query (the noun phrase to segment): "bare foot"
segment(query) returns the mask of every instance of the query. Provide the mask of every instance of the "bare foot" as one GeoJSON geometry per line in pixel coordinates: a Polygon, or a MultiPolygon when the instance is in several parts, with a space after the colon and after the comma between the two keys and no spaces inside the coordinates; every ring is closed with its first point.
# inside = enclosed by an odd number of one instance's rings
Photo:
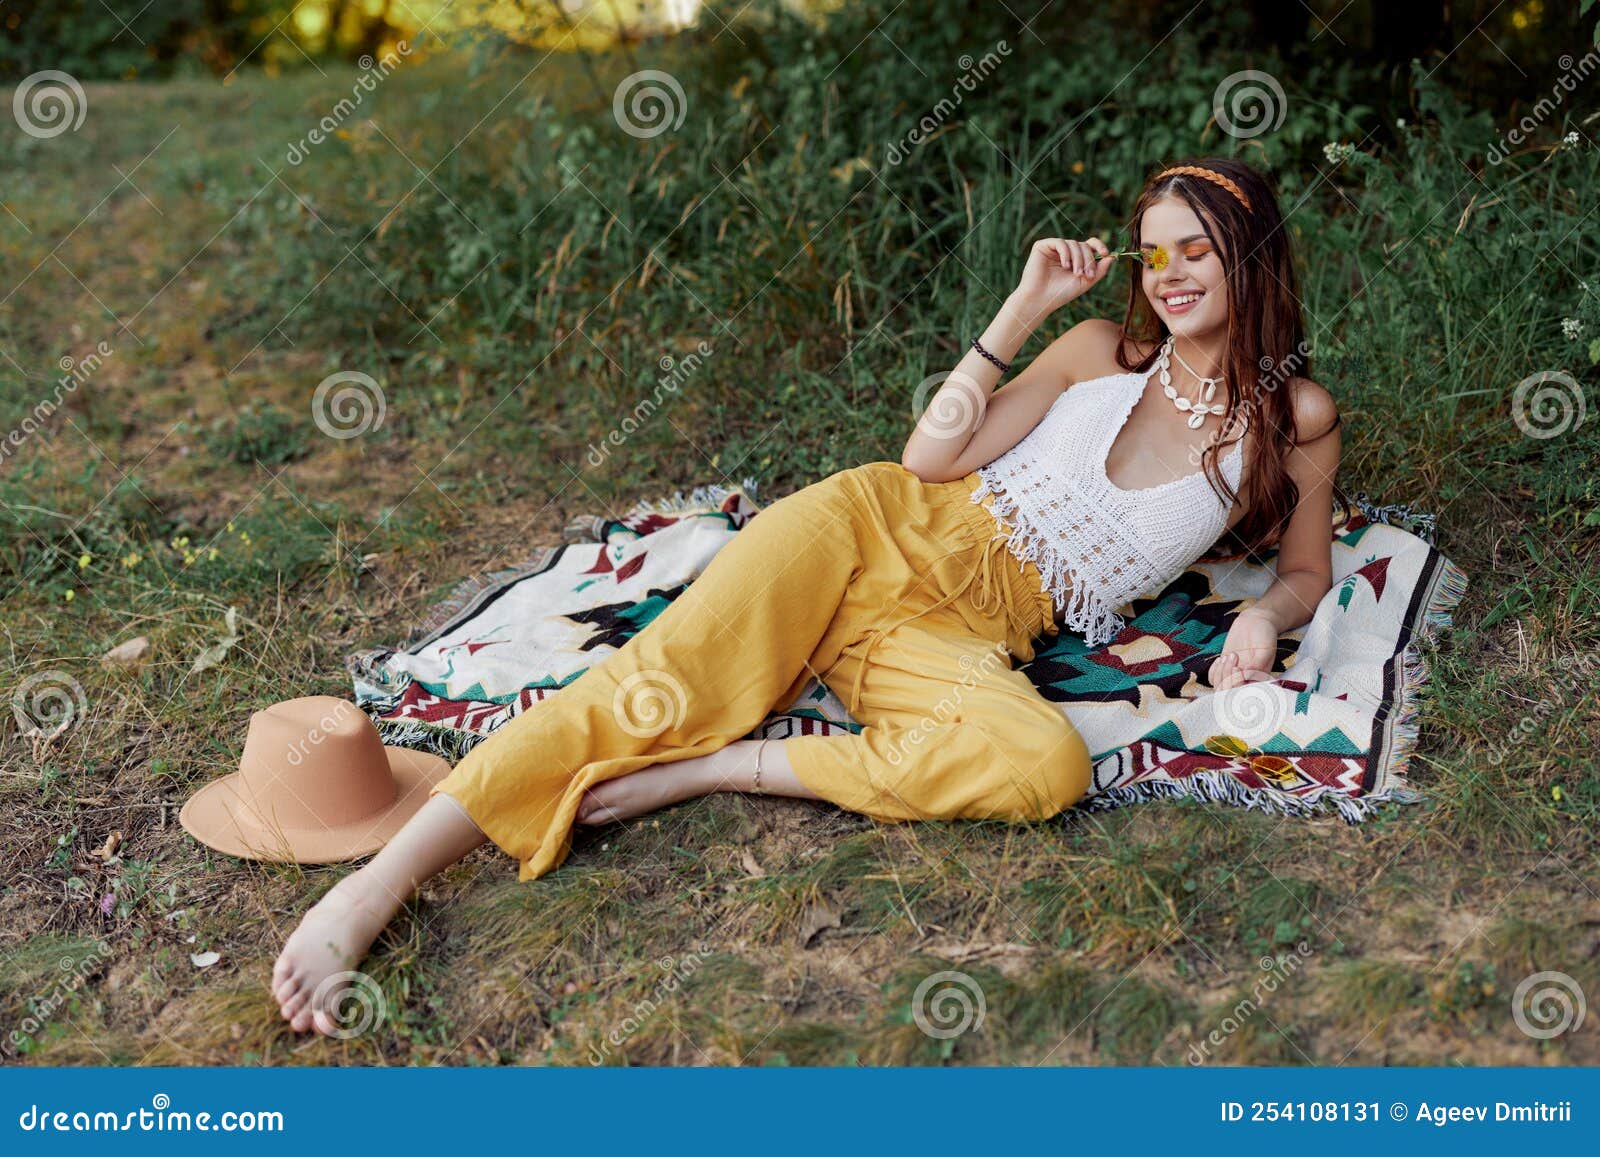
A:
{"type": "Polygon", "coordinates": [[[354,969],[367,954],[375,938],[397,912],[402,902],[365,867],[340,881],[307,913],[289,938],[273,969],[271,990],[292,1030],[300,1033],[312,1028],[325,1035],[333,1035],[339,1027],[330,1010],[347,980],[340,975],[354,969]]]}
{"type": "Polygon", "coordinates": [[[708,755],[670,763],[658,764],[599,783],[585,792],[576,819],[579,824],[597,825],[624,820],[652,812],[682,801],[714,792],[723,784],[733,751],[730,745],[708,755]]]}

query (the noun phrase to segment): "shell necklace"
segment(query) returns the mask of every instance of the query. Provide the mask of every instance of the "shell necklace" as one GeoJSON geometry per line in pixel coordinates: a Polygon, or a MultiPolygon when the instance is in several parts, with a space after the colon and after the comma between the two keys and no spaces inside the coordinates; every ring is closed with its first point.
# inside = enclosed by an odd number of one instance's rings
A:
{"type": "Polygon", "coordinates": [[[1208,414],[1222,414],[1226,409],[1222,403],[1212,402],[1218,384],[1224,380],[1223,376],[1206,377],[1196,374],[1178,354],[1178,360],[1201,384],[1200,400],[1192,401],[1188,398],[1179,396],[1175,387],[1171,384],[1170,360],[1175,354],[1175,338],[1170,334],[1161,347],[1156,366],[1164,395],[1171,400],[1178,411],[1190,413],[1186,424],[1193,429],[1200,428],[1208,414]]]}

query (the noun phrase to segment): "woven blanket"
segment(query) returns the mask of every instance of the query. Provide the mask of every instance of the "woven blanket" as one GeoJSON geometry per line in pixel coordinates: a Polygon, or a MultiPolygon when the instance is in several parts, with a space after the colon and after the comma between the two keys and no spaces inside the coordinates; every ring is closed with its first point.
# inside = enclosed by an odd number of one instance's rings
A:
{"type": "MultiPolygon", "coordinates": [[[[1334,583],[1309,624],[1281,639],[1273,679],[1215,692],[1203,679],[1238,610],[1273,582],[1272,563],[1197,563],[1152,597],[1121,608],[1128,623],[1115,639],[1095,649],[1070,632],[1036,641],[1036,657],[1022,669],[1079,730],[1093,757],[1093,782],[1082,807],[1099,808],[1180,795],[1296,815],[1333,806],[1347,821],[1361,820],[1379,801],[1414,801],[1405,774],[1417,734],[1417,698],[1427,672],[1423,649],[1430,636],[1447,625],[1466,584],[1464,574],[1432,546],[1432,517],[1358,500],[1360,513],[1334,524],[1334,583]]],[[[563,545],[542,550],[517,566],[468,579],[438,605],[399,647],[364,650],[347,657],[358,704],[372,717],[386,743],[425,749],[455,761],[509,720],[554,694],[624,643],[675,598],[759,509],[750,481],[739,487],[709,486],[637,506],[621,518],[581,517],[566,528],[563,545]]],[[[768,717],[753,736],[834,735],[861,730],[834,693],[814,679],[792,704],[768,717]]]]}

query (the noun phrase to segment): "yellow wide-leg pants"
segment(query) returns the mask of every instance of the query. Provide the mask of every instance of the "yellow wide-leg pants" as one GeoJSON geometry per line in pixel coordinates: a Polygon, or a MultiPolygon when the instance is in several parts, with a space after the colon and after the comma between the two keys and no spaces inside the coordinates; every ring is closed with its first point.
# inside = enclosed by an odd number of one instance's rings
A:
{"type": "Polygon", "coordinates": [[[1012,664],[1031,660],[1034,637],[1055,630],[1052,605],[1037,568],[1012,557],[993,513],[970,499],[979,478],[928,484],[896,462],[874,462],[835,474],[765,507],[728,542],[684,592],[623,646],[550,698],[527,709],[469,752],[435,788],[458,801],[493,843],[521,861],[520,879],[542,876],[565,859],[581,797],[593,785],[653,765],[704,755],[749,734],[771,711],[789,706],[814,673],[841,697],[864,730],[849,736],[798,736],[784,741],[795,774],[812,792],[847,809],[885,820],[952,818],[1045,819],[1074,804],[1089,785],[1089,754],[1072,724],[1012,664]]]}

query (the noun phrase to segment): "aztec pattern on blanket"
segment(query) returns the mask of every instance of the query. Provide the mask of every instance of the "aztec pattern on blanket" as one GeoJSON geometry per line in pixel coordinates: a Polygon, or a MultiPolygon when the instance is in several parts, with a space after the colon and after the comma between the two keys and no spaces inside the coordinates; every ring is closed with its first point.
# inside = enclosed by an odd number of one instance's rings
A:
{"type": "MultiPolygon", "coordinates": [[[[1106,807],[1153,798],[1187,796],[1294,814],[1332,803],[1347,820],[1363,819],[1375,801],[1416,799],[1404,778],[1416,734],[1417,693],[1428,672],[1420,648],[1449,618],[1466,585],[1464,575],[1431,545],[1432,520],[1398,507],[1376,508],[1362,500],[1360,513],[1335,527],[1334,585],[1308,625],[1281,640],[1274,679],[1215,693],[1202,679],[1239,609],[1271,585],[1271,563],[1198,563],[1156,595],[1123,608],[1128,626],[1109,644],[1093,650],[1071,632],[1041,642],[1035,659],[1023,668],[1045,697],[1057,703],[1084,737],[1094,758],[1094,780],[1084,806],[1106,807]]],[[[546,549],[519,566],[467,580],[433,610],[400,647],[364,650],[347,658],[359,705],[372,716],[387,743],[427,749],[452,760],[616,650],[687,586],[722,545],[759,511],[748,479],[743,487],[709,487],[636,507],[621,519],[582,518],[567,527],[564,545],[546,549]]],[[[772,714],[752,735],[839,734],[860,729],[826,686],[814,680],[786,710],[772,714]]]]}

